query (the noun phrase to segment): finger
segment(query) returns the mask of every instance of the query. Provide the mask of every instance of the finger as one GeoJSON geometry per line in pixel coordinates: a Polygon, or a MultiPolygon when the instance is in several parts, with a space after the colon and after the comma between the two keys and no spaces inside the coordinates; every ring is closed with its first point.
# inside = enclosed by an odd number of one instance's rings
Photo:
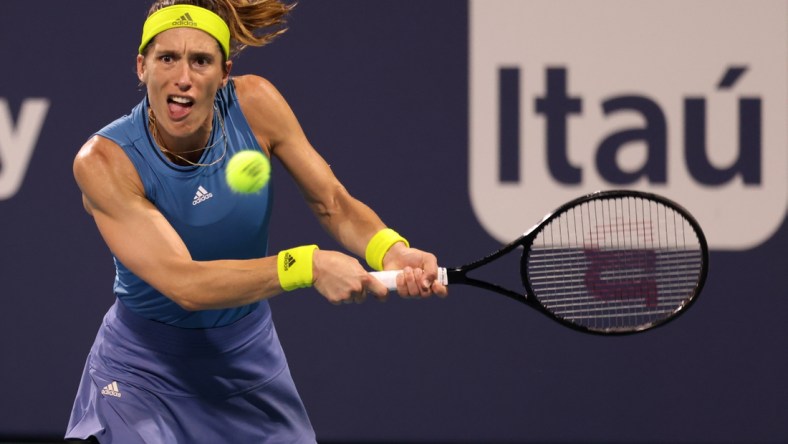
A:
{"type": "Polygon", "coordinates": [[[436,295],[439,297],[444,298],[448,295],[448,289],[447,287],[436,280],[437,281],[434,281],[431,287],[431,291],[436,295]]]}
{"type": "Polygon", "coordinates": [[[342,304],[349,304],[353,303],[355,299],[361,292],[360,290],[354,290],[350,289],[347,293],[344,294],[341,300],[342,304]]]}
{"type": "Polygon", "coordinates": [[[367,295],[367,290],[365,289],[360,292],[352,297],[352,301],[356,303],[357,304],[363,303],[366,299],[367,295]]]}
{"type": "Polygon", "coordinates": [[[428,255],[428,257],[425,261],[423,267],[424,274],[423,279],[425,288],[430,288],[433,282],[437,281],[438,275],[438,271],[437,258],[433,255],[428,255]]]}
{"type": "Polygon", "coordinates": [[[429,297],[431,294],[431,282],[426,280],[424,270],[418,268],[414,270],[414,274],[415,282],[418,286],[419,295],[423,298],[429,297]]]}
{"type": "Polygon", "coordinates": [[[408,282],[409,276],[412,281],[412,269],[409,267],[405,267],[400,274],[396,277],[397,287],[397,292],[401,297],[406,299],[410,297],[408,286],[408,282]]]}
{"type": "Polygon", "coordinates": [[[404,272],[403,268],[402,272],[397,275],[396,279],[397,293],[401,296],[399,297],[407,298],[407,287],[405,281],[406,281],[404,272]]]}
{"type": "Polygon", "coordinates": [[[373,275],[368,275],[368,279],[366,283],[366,290],[372,293],[378,300],[385,301],[387,297],[388,293],[388,288],[382,283],[377,279],[371,276],[373,275]]]}
{"type": "Polygon", "coordinates": [[[419,290],[419,286],[416,281],[415,270],[409,267],[406,268],[407,273],[404,273],[406,290],[409,297],[414,297],[420,294],[419,290]]]}

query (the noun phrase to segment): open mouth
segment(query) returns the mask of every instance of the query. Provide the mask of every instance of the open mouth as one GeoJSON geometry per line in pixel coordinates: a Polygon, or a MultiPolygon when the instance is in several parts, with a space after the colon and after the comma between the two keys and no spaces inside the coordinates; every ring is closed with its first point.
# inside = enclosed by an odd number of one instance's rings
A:
{"type": "Polygon", "coordinates": [[[171,118],[176,119],[182,118],[186,116],[189,112],[194,103],[193,100],[187,97],[177,96],[168,96],[167,100],[168,108],[171,118]]]}

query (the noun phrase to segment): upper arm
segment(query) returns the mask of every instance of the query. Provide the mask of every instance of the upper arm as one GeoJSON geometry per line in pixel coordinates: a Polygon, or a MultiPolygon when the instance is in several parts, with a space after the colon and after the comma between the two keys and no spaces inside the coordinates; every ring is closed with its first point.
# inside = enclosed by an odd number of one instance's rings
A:
{"type": "Polygon", "coordinates": [[[373,234],[385,226],[371,209],[351,196],[335,175],[326,161],[310,144],[292,110],[276,88],[264,79],[253,75],[234,79],[242,109],[256,136],[271,156],[278,158],[294,179],[311,209],[325,228],[341,243],[356,254],[363,255],[366,244],[373,234]]]}
{"type": "Polygon", "coordinates": [[[92,216],[104,240],[114,255],[136,275],[150,284],[166,295],[171,296],[177,293],[178,280],[171,271],[190,262],[191,258],[187,248],[178,235],[160,212],[145,196],[141,181],[130,160],[118,145],[100,136],[94,136],[83,146],[74,160],[73,169],[75,179],[83,194],[83,205],[92,216]]]}
{"type": "Polygon", "coordinates": [[[276,88],[269,81],[257,76],[244,76],[235,78],[235,82],[243,112],[262,147],[270,156],[279,159],[298,184],[310,205],[321,207],[328,205],[346,192],[323,157],[312,147],[291,108],[276,88]]]}

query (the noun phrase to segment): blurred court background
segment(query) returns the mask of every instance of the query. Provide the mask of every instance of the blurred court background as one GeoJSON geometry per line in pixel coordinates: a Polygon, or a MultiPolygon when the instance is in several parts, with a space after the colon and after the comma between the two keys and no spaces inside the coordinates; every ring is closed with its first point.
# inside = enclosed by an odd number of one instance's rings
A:
{"type": "MultiPolygon", "coordinates": [[[[274,318],[298,386],[321,442],[478,442],[775,443],[788,441],[788,276],[786,210],[788,203],[788,18],[786,0],[468,0],[395,1],[387,0],[302,0],[292,14],[289,32],[269,47],[248,50],[235,61],[234,74],[255,73],[271,79],[289,101],[310,138],[351,192],[417,246],[435,252],[445,265],[460,265],[498,248],[567,199],[599,189],[632,188],[664,194],[688,208],[705,228],[712,248],[710,277],[698,303],[675,323],[640,336],[603,338],[572,332],[505,298],[468,288],[453,288],[447,300],[404,301],[335,307],[309,289],[272,299],[274,318]]],[[[4,1],[0,6],[0,441],[55,441],[62,437],[85,358],[104,311],[112,304],[113,263],[90,218],[83,211],[70,166],[76,150],[94,131],[130,110],[142,97],[133,68],[148,0],[4,1]]],[[[282,167],[274,164],[275,200],[271,252],[310,241],[328,250],[337,246],[319,227],[282,167]]],[[[490,270],[489,278],[516,283],[514,271],[490,270]]]]}

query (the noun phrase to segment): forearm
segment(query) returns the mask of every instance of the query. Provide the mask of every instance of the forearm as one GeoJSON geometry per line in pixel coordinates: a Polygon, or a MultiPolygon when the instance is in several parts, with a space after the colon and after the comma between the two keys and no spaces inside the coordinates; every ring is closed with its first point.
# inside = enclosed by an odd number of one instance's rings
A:
{"type": "Polygon", "coordinates": [[[345,189],[341,188],[336,193],[334,197],[325,203],[309,203],[312,209],[323,227],[347,250],[359,257],[363,258],[367,244],[373,235],[385,227],[384,223],[374,211],[363,203],[349,195],[345,189]]]}
{"type": "Polygon", "coordinates": [[[190,311],[230,308],[244,305],[272,297],[282,292],[277,273],[276,256],[258,259],[238,260],[194,261],[179,267],[180,270],[173,272],[165,287],[159,290],[183,308],[190,311]]]}

